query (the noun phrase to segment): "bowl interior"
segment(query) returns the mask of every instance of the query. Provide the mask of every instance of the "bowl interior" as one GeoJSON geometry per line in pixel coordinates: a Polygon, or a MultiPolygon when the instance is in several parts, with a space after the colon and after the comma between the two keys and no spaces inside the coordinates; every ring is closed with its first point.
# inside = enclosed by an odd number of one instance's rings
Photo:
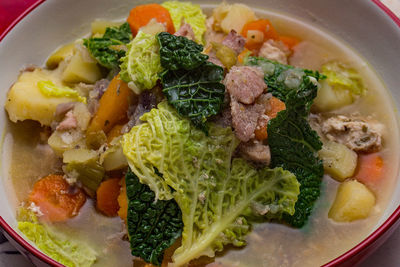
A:
{"type": "MultiPolygon", "coordinates": [[[[400,58],[397,51],[400,46],[400,32],[398,26],[381,10],[372,1],[358,0],[349,1],[345,0],[328,1],[310,0],[297,1],[293,0],[267,0],[263,1],[249,0],[244,2],[254,8],[267,9],[292,15],[310,25],[326,30],[352,47],[369,63],[383,80],[389,91],[396,108],[400,103],[400,76],[397,68],[400,64],[400,58]]],[[[87,34],[90,28],[90,22],[97,18],[112,19],[121,19],[126,18],[131,7],[136,4],[144,3],[147,1],[115,0],[72,0],[68,1],[45,1],[23,19],[0,43],[0,102],[3,107],[5,102],[7,90],[17,78],[20,69],[27,63],[42,66],[47,56],[61,44],[72,41],[87,34]]],[[[9,158],[6,153],[2,153],[0,188],[0,215],[12,227],[16,226],[15,209],[16,201],[13,190],[10,190],[10,178],[7,168],[9,158]]],[[[376,229],[393,213],[400,203],[400,185],[397,181],[392,198],[375,228],[376,229]]],[[[7,122],[7,115],[2,108],[0,114],[0,129],[3,133],[7,122]]],[[[215,5],[215,1],[205,0],[203,1],[192,1],[204,5],[215,5]]],[[[2,150],[7,151],[7,147],[2,150]]]]}

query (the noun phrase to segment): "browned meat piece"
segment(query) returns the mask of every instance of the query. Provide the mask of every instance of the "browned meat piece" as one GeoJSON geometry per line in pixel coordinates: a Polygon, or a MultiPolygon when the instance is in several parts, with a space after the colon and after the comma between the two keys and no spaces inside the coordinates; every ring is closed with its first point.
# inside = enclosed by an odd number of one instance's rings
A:
{"type": "Polygon", "coordinates": [[[195,35],[191,26],[187,23],[183,23],[177,32],[174,33],[175,36],[182,36],[187,38],[193,41],[197,41],[195,39],[195,35]]]}
{"type": "Polygon", "coordinates": [[[262,94],[267,87],[266,83],[264,81],[264,73],[259,69],[255,67],[245,66],[233,66],[225,77],[224,82],[226,88],[230,95],[240,102],[246,104],[250,104],[254,102],[256,98],[262,94]]]}
{"type": "Polygon", "coordinates": [[[329,140],[337,142],[345,145],[349,148],[355,151],[360,152],[372,152],[381,149],[382,145],[382,136],[381,138],[382,125],[378,123],[374,122],[368,122],[364,120],[356,118],[350,118],[342,115],[338,115],[328,119],[322,123],[322,132],[329,140]]]}
{"type": "Polygon", "coordinates": [[[222,44],[230,48],[236,52],[238,54],[239,54],[243,51],[244,47],[246,41],[244,37],[239,34],[234,30],[230,30],[232,31],[223,39],[222,44]]]}
{"type": "Polygon", "coordinates": [[[270,164],[271,156],[269,146],[262,143],[256,140],[252,140],[246,143],[242,143],[240,146],[240,151],[244,158],[258,163],[262,163],[268,165],[270,164]]]}
{"type": "Polygon", "coordinates": [[[110,82],[109,80],[105,79],[101,79],[94,84],[94,88],[89,92],[88,104],[88,108],[91,113],[92,114],[96,113],[97,109],[98,109],[99,101],[102,96],[107,88],[110,82]]]}
{"type": "Polygon", "coordinates": [[[260,49],[258,56],[266,58],[271,60],[276,61],[282,64],[288,64],[288,60],[287,59],[290,54],[290,51],[286,45],[279,41],[269,40],[265,42],[264,43],[260,49]]]}
{"type": "Polygon", "coordinates": [[[267,97],[265,93],[259,97],[257,99],[255,103],[250,105],[246,105],[239,102],[233,97],[231,95],[231,105],[232,125],[235,130],[235,134],[240,141],[246,142],[253,138],[255,129],[256,129],[259,118],[265,113],[266,106],[265,102],[267,97]]]}
{"type": "Polygon", "coordinates": [[[57,127],[56,130],[61,131],[63,131],[77,128],[78,125],[77,120],[74,115],[72,111],[71,110],[66,113],[65,117],[57,127]]]}

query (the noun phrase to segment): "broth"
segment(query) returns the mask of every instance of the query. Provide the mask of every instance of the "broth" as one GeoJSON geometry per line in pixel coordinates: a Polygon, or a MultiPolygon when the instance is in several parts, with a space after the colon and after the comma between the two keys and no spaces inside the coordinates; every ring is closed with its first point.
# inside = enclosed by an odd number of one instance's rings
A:
{"type": "MultiPolygon", "coordinates": [[[[215,259],[225,266],[318,266],[331,260],[345,252],[360,242],[373,230],[385,209],[394,187],[399,159],[399,149],[398,126],[393,104],[384,86],[368,64],[353,51],[332,37],[319,30],[287,16],[270,12],[263,12],[262,16],[270,19],[279,32],[300,37],[308,41],[301,46],[307,56],[292,59],[290,63],[300,67],[319,69],[322,64],[334,59],[348,63],[359,71],[368,90],[365,96],[352,105],[334,112],[341,114],[350,114],[356,112],[364,116],[372,116],[387,127],[383,135],[384,145],[380,153],[385,162],[385,180],[374,191],[377,197],[377,203],[373,212],[368,219],[347,223],[335,223],[326,216],[336,194],[338,183],[325,174],[320,197],[306,227],[300,229],[293,229],[280,224],[268,223],[256,225],[251,233],[247,236],[248,245],[241,249],[227,249],[215,259]],[[307,49],[313,50],[313,54],[307,55],[307,49]]],[[[40,144],[39,132],[40,128],[36,123],[24,122],[16,125],[12,124],[8,127],[6,140],[11,144],[11,151],[3,151],[3,153],[11,153],[11,160],[9,174],[12,178],[12,186],[18,202],[24,201],[32,185],[38,178],[55,171],[60,171],[60,162],[46,145],[40,144]]],[[[76,239],[85,241],[99,252],[99,259],[95,266],[131,266],[133,257],[130,256],[129,243],[121,240],[123,223],[119,218],[108,218],[96,212],[91,201],[87,201],[79,216],[63,224],[52,225],[59,231],[63,232],[76,239]]]]}

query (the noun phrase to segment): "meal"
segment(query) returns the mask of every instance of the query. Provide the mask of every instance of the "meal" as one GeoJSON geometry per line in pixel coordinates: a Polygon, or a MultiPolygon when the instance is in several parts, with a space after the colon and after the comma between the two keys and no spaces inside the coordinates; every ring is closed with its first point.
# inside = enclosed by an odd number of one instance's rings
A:
{"type": "Polygon", "coordinates": [[[355,52],[323,32],[280,14],[255,10],[243,4],[221,4],[210,10],[189,2],[168,1],[163,3],[132,6],[128,17],[123,22],[100,20],[92,21],[90,35],[61,46],[48,57],[44,67],[27,65],[9,90],[5,106],[10,122],[3,142],[10,156],[9,172],[18,202],[15,208],[20,232],[48,256],[67,266],[283,266],[317,266],[325,263],[351,248],[365,237],[380,218],[391,193],[397,164],[397,141],[394,133],[395,115],[384,87],[375,74],[355,52]]]}

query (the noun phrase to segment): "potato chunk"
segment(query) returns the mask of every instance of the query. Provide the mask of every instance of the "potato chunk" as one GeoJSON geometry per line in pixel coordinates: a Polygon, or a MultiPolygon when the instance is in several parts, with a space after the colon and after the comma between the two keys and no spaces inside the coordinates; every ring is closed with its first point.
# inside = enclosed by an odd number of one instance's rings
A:
{"type": "Polygon", "coordinates": [[[374,194],[364,185],[355,180],[349,180],[344,182],[339,186],[334,203],[333,203],[328,215],[328,217],[338,222],[350,222],[356,220],[367,218],[369,215],[376,202],[374,194]]]}
{"type": "Polygon", "coordinates": [[[83,57],[80,51],[76,51],[69,62],[62,75],[63,81],[67,83],[77,83],[81,82],[88,83],[93,83],[100,79],[102,76],[101,72],[99,68],[94,60],[87,59],[83,57]]]}
{"type": "Polygon", "coordinates": [[[317,96],[314,101],[314,108],[319,111],[324,112],[335,110],[350,104],[354,103],[354,98],[352,94],[349,90],[339,88],[338,90],[334,88],[326,81],[322,81],[321,84],[322,85],[318,92],[317,96]]]}
{"type": "Polygon", "coordinates": [[[213,15],[217,28],[221,28],[225,33],[229,33],[232,29],[239,33],[241,33],[243,26],[248,22],[255,20],[256,18],[254,11],[247,6],[243,4],[236,4],[230,5],[223,3],[214,10],[213,15]]]}
{"type": "Polygon", "coordinates": [[[49,126],[53,120],[55,111],[58,104],[75,101],[75,98],[65,97],[55,97],[47,96],[42,93],[37,85],[39,81],[51,81],[57,85],[62,85],[57,75],[51,71],[40,69],[36,69],[32,72],[25,72],[20,75],[17,81],[10,89],[8,93],[5,108],[9,115],[10,120],[14,122],[21,121],[29,119],[37,121],[44,125],[49,126]]]}
{"type": "Polygon", "coordinates": [[[123,23],[119,22],[115,22],[106,20],[96,20],[91,23],[91,27],[92,35],[103,35],[108,27],[118,27],[123,23]]]}
{"type": "Polygon", "coordinates": [[[47,58],[46,65],[49,69],[53,69],[57,67],[61,61],[65,60],[67,58],[72,56],[74,52],[75,44],[76,43],[70,43],[61,47],[51,54],[49,58],[48,59],[47,58]]]}
{"type": "Polygon", "coordinates": [[[324,143],[323,148],[319,152],[319,157],[323,160],[324,170],[329,174],[336,180],[341,182],[353,175],[357,166],[357,160],[358,156],[355,152],[345,146],[345,145],[330,141],[324,143]]]}

